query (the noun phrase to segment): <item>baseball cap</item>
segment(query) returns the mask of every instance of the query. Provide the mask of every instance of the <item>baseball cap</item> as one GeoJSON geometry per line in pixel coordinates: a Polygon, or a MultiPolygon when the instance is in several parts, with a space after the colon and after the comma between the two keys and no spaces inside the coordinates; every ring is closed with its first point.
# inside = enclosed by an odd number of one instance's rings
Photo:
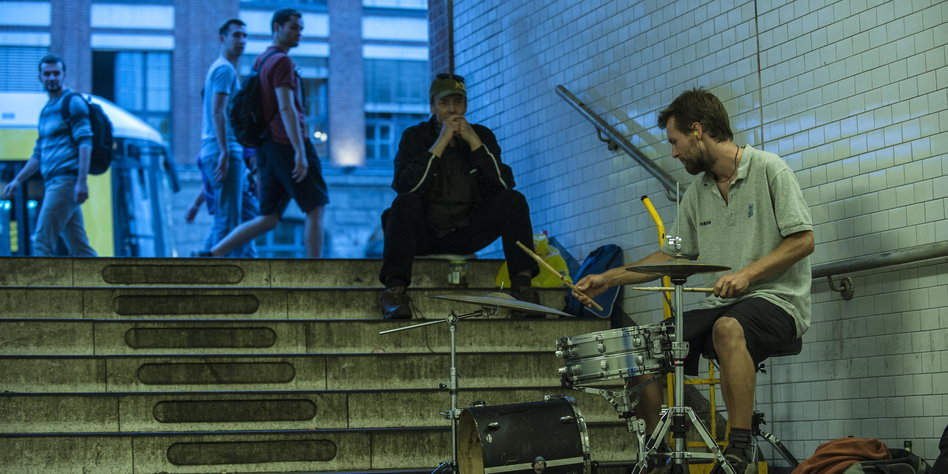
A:
{"type": "Polygon", "coordinates": [[[459,94],[466,97],[466,88],[464,78],[458,75],[441,73],[437,75],[430,85],[429,92],[429,96],[432,103],[450,95],[459,94]]]}

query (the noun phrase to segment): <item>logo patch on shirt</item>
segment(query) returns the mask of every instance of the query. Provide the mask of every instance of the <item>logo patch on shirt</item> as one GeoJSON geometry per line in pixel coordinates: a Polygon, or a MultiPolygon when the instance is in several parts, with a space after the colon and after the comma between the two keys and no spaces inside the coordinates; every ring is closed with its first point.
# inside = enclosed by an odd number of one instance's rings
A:
{"type": "Polygon", "coordinates": [[[748,210],[747,217],[749,218],[753,216],[754,215],[754,211],[753,204],[749,204],[748,206],[748,210]]]}
{"type": "Polygon", "coordinates": [[[711,224],[711,221],[709,220],[705,221],[703,221],[699,222],[699,226],[706,226],[711,224]]]}

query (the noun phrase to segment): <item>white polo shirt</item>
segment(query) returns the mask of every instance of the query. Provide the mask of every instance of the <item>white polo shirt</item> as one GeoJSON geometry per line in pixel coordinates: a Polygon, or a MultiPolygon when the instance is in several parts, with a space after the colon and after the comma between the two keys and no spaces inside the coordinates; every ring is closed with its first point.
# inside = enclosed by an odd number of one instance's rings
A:
{"type": "MultiPolygon", "coordinates": [[[[682,197],[679,212],[680,230],[677,223],[666,229],[667,234],[682,237],[681,252],[684,257],[694,259],[700,255],[702,263],[730,266],[729,271],[696,275],[690,278],[705,277],[707,287],[712,287],[721,275],[736,272],[773,251],[785,237],[798,232],[813,230],[812,219],[798,182],[789,166],[777,155],[755,149],[748,145],[744,149],[744,153],[728,193],[728,202],[724,200],[712,176],[705,172],[693,181],[682,197]]],[[[811,319],[810,295],[812,282],[810,258],[806,257],[782,272],[753,283],[745,293],[736,298],[720,298],[712,294],[704,301],[707,307],[729,305],[748,298],[759,297],[778,305],[794,318],[798,338],[809,328],[811,319]]],[[[663,245],[662,251],[673,256],[675,250],[663,245]]]]}

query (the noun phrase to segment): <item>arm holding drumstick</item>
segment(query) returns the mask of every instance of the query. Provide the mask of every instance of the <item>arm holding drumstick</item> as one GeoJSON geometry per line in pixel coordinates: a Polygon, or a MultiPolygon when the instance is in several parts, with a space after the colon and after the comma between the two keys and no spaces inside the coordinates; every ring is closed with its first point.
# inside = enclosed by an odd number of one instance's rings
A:
{"type": "Polygon", "coordinates": [[[603,311],[604,308],[589,297],[584,294],[578,289],[560,273],[540,257],[519,241],[515,243],[540,265],[550,271],[554,274],[559,276],[560,280],[568,287],[575,292],[582,294],[589,300],[591,305],[599,311],[603,311]]]}

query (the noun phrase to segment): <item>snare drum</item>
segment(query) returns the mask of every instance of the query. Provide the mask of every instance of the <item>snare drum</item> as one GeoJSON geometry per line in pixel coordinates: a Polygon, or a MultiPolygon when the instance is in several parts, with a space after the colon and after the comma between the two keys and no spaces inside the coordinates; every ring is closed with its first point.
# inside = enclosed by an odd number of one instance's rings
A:
{"type": "Polygon", "coordinates": [[[590,450],[585,422],[575,401],[569,397],[555,397],[545,401],[495,406],[484,406],[465,409],[461,412],[458,428],[458,461],[461,474],[490,473],[510,473],[583,474],[589,472],[590,450]]]}
{"type": "Polygon", "coordinates": [[[645,374],[662,372],[671,370],[671,337],[674,331],[673,324],[669,322],[645,326],[635,326],[602,331],[559,339],[556,346],[556,355],[563,358],[566,365],[559,370],[565,384],[571,385],[637,376],[645,374]]]}

